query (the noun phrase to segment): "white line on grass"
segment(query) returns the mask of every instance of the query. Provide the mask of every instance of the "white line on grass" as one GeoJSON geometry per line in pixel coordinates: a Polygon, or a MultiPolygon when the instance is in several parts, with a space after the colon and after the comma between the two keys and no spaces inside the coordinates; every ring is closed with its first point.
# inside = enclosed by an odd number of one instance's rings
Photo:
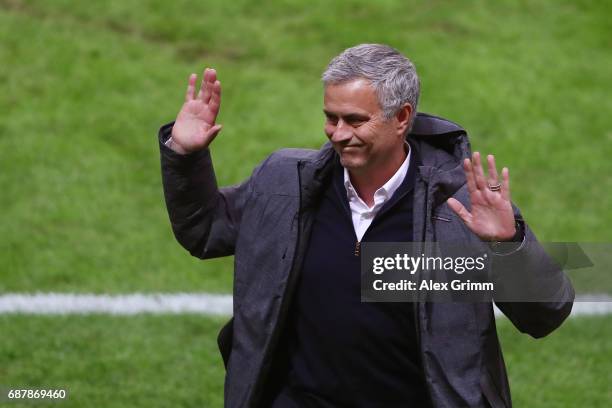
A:
{"type": "MultiPolygon", "coordinates": [[[[592,315],[605,315],[612,314],[612,296],[605,294],[586,294],[584,295],[576,296],[570,316],[575,317],[575,316],[592,315]]],[[[503,313],[495,306],[494,310],[496,317],[503,316],[503,313]]]]}
{"type": "MultiPolygon", "coordinates": [[[[186,313],[228,316],[232,314],[232,296],[206,293],[181,293],[169,294],[165,293],[110,295],[56,293],[7,293],[0,295],[0,314],[14,313],[25,314],[59,315],[72,314],[96,314],[129,315],[146,313],[151,314],[181,314],[186,313]]],[[[612,314],[612,296],[591,294],[576,297],[571,316],[588,315],[601,315],[612,314]]],[[[495,312],[496,316],[500,316],[501,312],[496,307],[495,312]]]]}
{"type": "Polygon", "coordinates": [[[52,293],[37,293],[33,294],[9,293],[0,295],[0,313],[47,314],[92,314],[132,315],[144,313],[157,314],[169,314],[190,313],[216,315],[232,315],[232,296],[202,293],[148,294],[101,295],[87,294],[52,293]]]}

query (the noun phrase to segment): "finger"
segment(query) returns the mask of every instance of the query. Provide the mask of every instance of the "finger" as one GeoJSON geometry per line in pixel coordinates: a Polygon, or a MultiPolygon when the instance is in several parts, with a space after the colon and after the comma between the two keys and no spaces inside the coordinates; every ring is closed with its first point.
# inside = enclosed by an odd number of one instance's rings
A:
{"type": "Polygon", "coordinates": [[[510,190],[509,169],[505,167],[502,170],[502,182],[501,193],[504,200],[509,201],[511,200],[510,190]]]}
{"type": "Polygon", "coordinates": [[[468,189],[469,194],[476,192],[477,188],[476,187],[474,175],[473,173],[471,160],[469,158],[465,158],[463,164],[464,170],[466,177],[468,189]]]}
{"type": "Polygon", "coordinates": [[[190,101],[194,99],[195,85],[197,77],[196,73],[191,73],[188,80],[188,85],[185,97],[186,102],[190,101]]]}
{"type": "Polygon", "coordinates": [[[473,154],[473,169],[476,187],[480,190],[485,190],[486,187],[486,183],[482,166],[480,154],[478,151],[473,154]]]}
{"type": "Polygon", "coordinates": [[[202,97],[202,101],[207,104],[210,100],[212,93],[212,89],[216,80],[216,72],[214,69],[210,68],[211,69],[207,69],[207,75],[206,80],[204,83],[204,89],[202,97]]]}
{"type": "Polygon", "coordinates": [[[213,84],[212,88],[210,100],[208,105],[210,111],[215,119],[219,111],[221,98],[221,84],[218,80],[213,84]]]}
{"type": "Polygon", "coordinates": [[[208,82],[212,84],[213,83],[217,80],[217,74],[215,69],[213,68],[209,68],[208,82]]]}
{"type": "Polygon", "coordinates": [[[199,91],[198,92],[197,99],[203,99],[203,95],[208,73],[209,68],[205,68],[202,74],[202,77],[199,91]]]}
{"type": "Polygon", "coordinates": [[[496,168],[495,158],[494,155],[488,155],[487,158],[488,168],[488,172],[489,184],[492,185],[496,185],[498,182],[498,174],[496,168]]]}
{"type": "Polygon", "coordinates": [[[469,226],[472,220],[472,216],[470,212],[457,200],[453,198],[448,198],[447,203],[452,210],[462,219],[465,224],[469,226]]]}

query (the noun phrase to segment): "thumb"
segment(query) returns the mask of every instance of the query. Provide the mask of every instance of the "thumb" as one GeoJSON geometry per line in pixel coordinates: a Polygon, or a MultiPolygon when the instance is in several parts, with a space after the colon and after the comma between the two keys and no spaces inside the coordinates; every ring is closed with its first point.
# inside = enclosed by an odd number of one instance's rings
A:
{"type": "Polygon", "coordinates": [[[207,140],[207,146],[210,145],[215,138],[221,130],[222,129],[222,125],[218,124],[209,129],[204,136],[204,139],[207,140]]]}
{"type": "Polygon", "coordinates": [[[468,210],[457,200],[454,198],[448,198],[447,203],[452,210],[461,218],[466,225],[469,225],[471,222],[472,216],[468,210]]]}

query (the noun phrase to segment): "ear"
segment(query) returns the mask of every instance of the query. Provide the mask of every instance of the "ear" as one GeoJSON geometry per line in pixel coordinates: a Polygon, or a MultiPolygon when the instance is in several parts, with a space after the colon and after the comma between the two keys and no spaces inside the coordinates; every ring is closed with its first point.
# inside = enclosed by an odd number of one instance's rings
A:
{"type": "Polygon", "coordinates": [[[412,106],[408,103],[406,103],[398,110],[395,117],[397,121],[396,128],[399,135],[404,136],[408,128],[413,111],[412,106]]]}

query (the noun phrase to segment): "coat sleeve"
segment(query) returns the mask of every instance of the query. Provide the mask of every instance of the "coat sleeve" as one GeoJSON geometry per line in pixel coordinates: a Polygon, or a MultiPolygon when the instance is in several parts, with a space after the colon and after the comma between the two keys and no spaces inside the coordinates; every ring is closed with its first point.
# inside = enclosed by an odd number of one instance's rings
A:
{"type": "MultiPolygon", "coordinates": [[[[501,288],[500,294],[495,296],[496,304],[521,332],[527,333],[536,338],[544,337],[561,325],[571,312],[575,295],[573,287],[568,277],[564,272],[561,265],[557,264],[547,253],[528,226],[524,224],[525,235],[520,247],[515,251],[507,255],[493,255],[493,270],[496,289],[501,288]]],[[[519,210],[515,208],[515,218],[523,223],[519,210]]]]}
{"type": "Polygon", "coordinates": [[[174,234],[179,243],[194,256],[202,259],[233,255],[240,221],[245,204],[251,192],[251,178],[240,184],[228,187],[218,188],[209,149],[186,155],[179,155],[164,145],[171,133],[173,122],[161,127],[159,131],[159,142],[162,178],[166,206],[174,234]]]}

